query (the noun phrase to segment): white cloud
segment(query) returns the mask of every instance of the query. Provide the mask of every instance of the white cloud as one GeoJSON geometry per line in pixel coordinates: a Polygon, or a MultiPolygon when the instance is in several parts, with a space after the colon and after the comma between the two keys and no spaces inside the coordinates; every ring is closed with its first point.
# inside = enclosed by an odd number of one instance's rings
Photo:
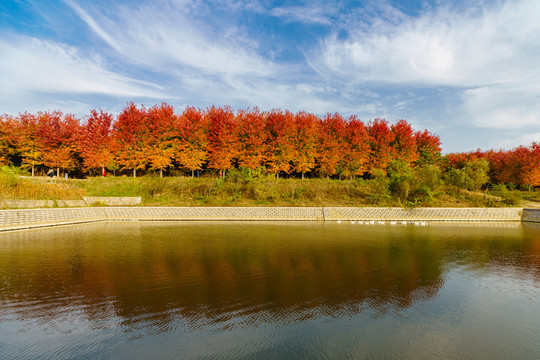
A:
{"type": "Polygon", "coordinates": [[[273,16],[282,18],[289,21],[293,21],[314,24],[330,25],[331,22],[328,16],[334,13],[328,6],[284,6],[282,7],[276,7],[269,10],[269,14],[273,16]]]}
{"type": "Polygon", "coordinates": [[[520,134],[516,135],[515,133],[508,134],[507,136],[491,140],[488,145],[485,149],[503,149],[508,150],[513,149],[521,145],[528,146],[532,144],[532,142],[540,142],[540,132],[534,132],[536,133],[520,134]]]}
{"type": "MultiPolygon", "coordinates": [[[[5,36],[0,41],[0,53],[4,55],[0,59],[0,77],[4,85],[0,88],[0,92],[4,106],[15,107],[12,101],[23,102],[32,94],[51,93],[104,94],[108,95],[138,97],[142,96],[158,98],[163,96],[159,86],[137,80],[121,75],[109,70],[101,58],[84,54],[75,48],[54,42],[22,36],[10,37],[5,36]]],[[[27,106],[21,110],[26,110],[27,106]]]]}
{"type": "MultiPolygon", "coordinates": [[[[457,105],[454,119],[475,126],[501,129],[530,127],[537,130],[540,125],[540,67],[540,2],[536,0],[499,1],[486,5],[474,6],[465,11],[460,11],[442,8],[413,17],[395,13],[386,20],[381,18],[366,22],[357,23],[348,29],[350,36],[341,40],[335,33],[322,41],[318,59],[310,63],[325,78],[351,82],[357,85],[378,83],[382,86],[412,86],[429,88],[446,87],[461,92],[461,105],[457,105]]],[[[403,104],[396,104],[397,109],[403,104]]]]}
{"type": "MultiPolygon", "coordinates": [[[[296,65],[283,65],[257,54],[258,44],[246,29],[233,22],[223,25],[218,17],[215,22],[206,20],[209,10],[190,1],[170,1],[164,0],[155,5],[120,7],[106,11],[93,7],[83,8],[72,1],[66,2],[88,27],[95,34],[113,49],[118,60],[143,71],[151,71],[168,79],[169,91],[175,98],[192,99],[199,103],[225,104],[247,107],[301,109],[323,113],[340,109],[340,101],[337,97],[329,98],[326,88],[299,79],[303,69],[296,65]]],[[[238,11],[237,7],[250,8],[242,2],[232,3],[217,1],[216,6],[238,11]]],[[[254,11],[263,11],[257,7],[254,11]]]]}
{"type": "Polygon", "coordinates": [[[430,85],[465,86],[475,86],[519,80],[528,78],[532,70],[538,76],[537,65],[540,61],[540,2],[533,0],[522,1],[511,1],[482,10],[463,12],[453,12],[449,10],[441,9],[434,13],[430,12],[414,18],[406,17],[396,23],[392,22],[381,23],[376,21],[372,27],[364,26],[349,29],[351,36],[342,41],[334,34],[321,43],[320,60],[312,65],[322,73],[346,76],[358,82],[412,83],[430,85]]]}
{"type": "Polygon", "coordinates": [[[208,35],[204,32],[213,30],[191,18],[185,3],[160,2],[156,5],[126,6],[116,9],[116,19],[111,19],[97,9],[92,10],[97,15],[93,16],[72,1],[68,3],[80,18],[101,38],[121,55],[123,61],[160,71],[175,72],[182,71],[187,67],[207,73],[222,75],[255,76],[270,76],[276,69],[276,65],[260,56],[251,48],[243,46],[242,34],[235,33],[234,25],[222,32],[208,35]]]}
{"type": "Polygon", "coordinates": [[[519,82],[521,83],[515,83],[480,87],[464,91],[462,96],[463,104],[462,110],[469,120],[479,127],[502,129],[533,128],[540,131],[540,83],[519,82]]]}

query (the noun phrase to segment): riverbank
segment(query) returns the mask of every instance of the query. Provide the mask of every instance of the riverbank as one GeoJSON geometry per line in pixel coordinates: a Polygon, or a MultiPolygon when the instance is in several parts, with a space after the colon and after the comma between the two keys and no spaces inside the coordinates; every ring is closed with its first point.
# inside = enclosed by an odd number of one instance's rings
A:
{"type": "MultiPolygon", "coordinates": [[[[232,172],[224,179],[209,177],[194,178],[186,177],[143,177],[139,178],[117,177],[96,177],[85,179],[65,179],[37,177],[33,178],[12,176],[2,183],[0,178],[0,208],[59,207],[76,207],[88,205],[88,197],[111,198],[139,197],[141,206],[188,207],[437,207],[459,208],[464,207],[517,207],[526,208],[540,206],[540,189],[521,190],[500,185],[491,186],[485,190],[471,191],[459,188],[439,182],[420,188],[409,187],[409,196],[405,198],[389,189],[394,189],[387,178],[345,180],[320,178],[310,179],[279,179],[267,176],[249,176],[242,173],[232,172]],[[44,205],[37,205],[39,200],[47,203],[44,205]]],[[[118,203],[113,206],[125,206],[133,204],[118,203]]]]}
{"type": "Polygon", "coordinates": [[[540,209],[504,208],[421,208],[405,209],[401,208],[345,207],[83,207],[81,208],[22,209],[12,210],[0,210],[0,231],[7,231],[105,221],[332,221],[336,222],[345,221],[365,224],[410,225],[426,225],[430,223],[447,222],[517,222],[524,221],[540,223],[540,209]]]}

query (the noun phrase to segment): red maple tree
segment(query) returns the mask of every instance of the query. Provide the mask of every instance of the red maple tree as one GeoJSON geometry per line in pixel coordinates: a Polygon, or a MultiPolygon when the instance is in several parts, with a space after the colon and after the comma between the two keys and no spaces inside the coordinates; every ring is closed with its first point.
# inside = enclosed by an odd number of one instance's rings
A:
{"type": "Polygon", "coordinates": [[[378,169],[385,170],[392,159],[396,158],[395,149],[392,144],[395,138],[394,134],[391,130],[386,120],[378,118],[369,122],[367,128],[370,136],[369,141],[371,150],[370,169],[378,169]]]}
{"type": "Polygon", "coordinates": [[[144,105],[140,109],[130,101],[118,116],[113,128],[113,145],[115,162],[123,169],[133,169],[133,177],[136,177],[136,169],[145,169],[149,162],[148,151],[149,134],[148,119],[144,105]]]}
{"type": "Polygon", "coordinates": [[[343,175],[352,177],[362,175],[368,170],[370,155],[369,134],[364,124],[354,116],[352,116],[348,119],[345,137],[347,146],[343,161],[345,162],[342,166],[343,170],[343,175]]]}
{"type": "Polygon", "coordinates": [[[238,165],[252,170],[263,164],[265,160],[265,149],[267,144],[266,121],[265,116],[256,108],[249,110],[241,110],[237,112],[236,118],[236,122],[238,125],[236,129],[237,133],[236,136],[237,146],[238,165]]]}
{"type": "Polygon", "coordinates": [[[105,111],[94,109],[90,111],[90,115],[82,124],[78,139],[80,154],[83,160],[83,166],[86,171],[91,171],[99,168],[103,174],[108,166],[112,164],[113,158],[111,147],[111,134],[113,119],[113,115],[105,111]]]}
{"type": "Polygon", "coordinates": [[[278,178],[281,172],[288,174],[292,171],[293,167],[292,165],[298,150],[295,147],[296,126],[294,114],[288,111],[274,110],[267,114],[266,129],[267,136],[266,153],[266,161],[268,172],[275,174],[278,178]]]}
{"type": "Polygon", "coordinates": [[[192,107],[186,107],[183,112],[179,117],[175,127],[176,134],[175,143],[175,159],[180,165],[191,172],[194,177],[194,172],[202,170],[208,158],[208,140],[207,136],[208,130],[208,117],[199,109],[192,107]]]}
{"type": "Polygon", "coordinates": [[[312,171],[316,167],[317,148],[318,138],[319,136],[317,122],[318,120],[316,116],[312,114],[304,112],[298,112],[295,116],[295,125],[296,133],[294,139],[294,143],[295,153],[293,163],[294,171],[302,174],[302,180],[304,177],[305,173],[312,171]]]}
{"type": "Polygon", "coordinates": [[[346,128],[346,124],[344,120],[339,114],[335,113],[336,114],[327,114],[323,120],[318,122],[319,127],[318,155],[317,159],[320,173],[327,176],[335,175],[343,172],[344,157],[348,150],[348,146],[345,142],[346,128]]]}
{"type": "Polygon", "coordinates": [[[404,163],[409,165],[417,161],[419,155],[417,148],[415,132],[411,125],[404,120],[400,120],[391,125],[391,130],[394,136],[394,138],[391,143],[395,156],[404,163]]]}
{"type": "Polygon", "coordinates": [[[213,107],[207,110],[206,114],[209,124],[208,137],[209,167],[218,170],[224,176],[225,171],[233,167],[233,163],[237,158],[239,149],[238,142],[236,135],[236,130],[238,126],[237,119],[230,107],[213,107]]]}
{"type": "Polygon", "coordinates": [[[79,135],[80,124],[79,120],[72,115],[64,115],[59,111],[38,113],[38,125],[37,134],[43,153],[42,157],[44,166],[57,169],[57,176],[60,176],[60,169],[67,170],[72,170],[79,166],[76,159],[77,145],[77,139],[79,135]]]}

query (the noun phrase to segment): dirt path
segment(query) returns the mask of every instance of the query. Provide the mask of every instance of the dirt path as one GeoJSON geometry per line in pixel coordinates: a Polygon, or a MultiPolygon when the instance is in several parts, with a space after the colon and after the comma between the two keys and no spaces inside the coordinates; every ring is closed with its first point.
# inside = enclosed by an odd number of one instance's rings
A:
{"type": "Polygon", "coordinates": [[[540,202],[526,201],[522,201],[521,204],[522,207],[527,208],[540,208],[540,202]]]}

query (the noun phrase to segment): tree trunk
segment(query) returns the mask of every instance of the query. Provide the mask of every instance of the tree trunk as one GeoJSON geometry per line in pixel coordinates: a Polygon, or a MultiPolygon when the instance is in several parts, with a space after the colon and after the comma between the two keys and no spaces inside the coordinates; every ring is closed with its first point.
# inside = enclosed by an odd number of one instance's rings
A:
{"type": "Polygon", "coordinates": [[[32,161],[32,177],[34,177],[35,171],[34,161],[33,163],[32,161]]]}
{"type": "Polygon", "coordinates": [[[160,169],[160,178],[164,177],[163,176],[163,169],[160,169]]]}
{"type": "Polygon", "coordinates": [[[304,172],[302,172],[302,180],[304,180],[304,172]]]}
{"type": "Polygon", "coordinates": [[[192,170],[191,176],[193,179],[194,175],[194,170],[192,170]]]}
{"type": "Polygon", "coordinates": [[[57,168],[57,177],[60,177],[60,168],[57,168]]]}
{"type": "Polygon", "coordinates": [[[136,175],[136,169],[134,166],[133,171],[133,176],[135,179],[136,175]]]}

